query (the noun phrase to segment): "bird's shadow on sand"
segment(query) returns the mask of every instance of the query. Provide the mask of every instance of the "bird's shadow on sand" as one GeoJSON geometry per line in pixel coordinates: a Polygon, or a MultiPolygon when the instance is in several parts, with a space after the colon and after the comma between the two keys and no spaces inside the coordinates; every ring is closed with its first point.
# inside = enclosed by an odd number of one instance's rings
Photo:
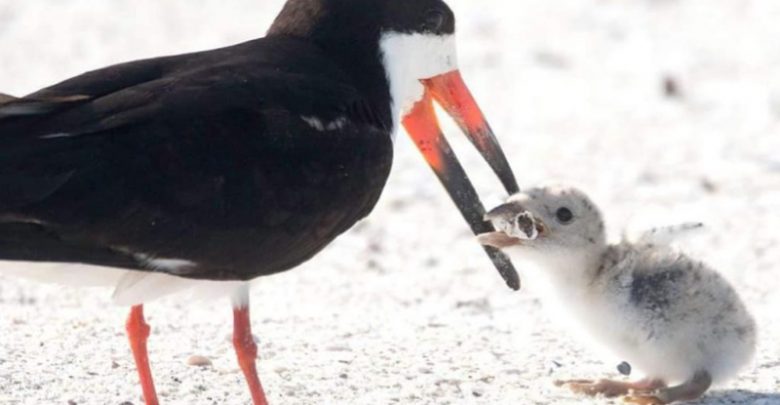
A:
{"type": "Polygon", "coordinates": [[[749,405],[753,404],[768,405],[780,405],[780,393],[755,392],[744,390],[723,390],[721,391],[712,391],[699,400],[688,403],[690,405],[740,404],[749,405]]]}

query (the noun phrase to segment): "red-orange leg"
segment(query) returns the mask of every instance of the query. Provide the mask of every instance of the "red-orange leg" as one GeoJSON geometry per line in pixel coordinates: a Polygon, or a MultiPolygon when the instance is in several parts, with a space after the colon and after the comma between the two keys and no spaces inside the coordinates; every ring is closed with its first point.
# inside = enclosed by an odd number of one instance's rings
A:
{"type": "Polygon", "coordinates": [[[252,397],[254,405],[267,405],[268,403],[256,369],[257,347],[252,336],[249,309],[247,301],[239,304],[234,304],[234,322],[233,343],[238,359],[239,364],[248,384],[252,397]]]}
{"type": "Polygon", "coordinates": [[[150,326],[145,322],[142,305],[132,307],[132,309],[126,323],[126,329],[139,376],[144,398],[146,405],[158,405],[159,403],[156,393],[149,363],[146,345],[150,332],[150,326]]]}

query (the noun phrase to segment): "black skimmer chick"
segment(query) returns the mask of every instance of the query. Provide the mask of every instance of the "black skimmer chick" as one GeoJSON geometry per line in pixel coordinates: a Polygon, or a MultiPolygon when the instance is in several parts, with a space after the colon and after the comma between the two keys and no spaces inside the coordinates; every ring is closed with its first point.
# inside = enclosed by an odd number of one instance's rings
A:
{"type": "MultiPolygon", "coordinates": [[[[310,258],[372,211],[385,185],[392,165],[394,134],[402,123],[476,234],[493,230],[482,219],[485,209],[438,126],[433,106],[435,100],[454,118],[489,163],[509,193],[518,191],[514,176],[490,128],[459,74],[455,45],[455,16],[442,0],[288,0],[264,38],[216,50],[130,62],[93,71],[20,98],[2,96],[0,106],[0,260],[48,263],[71,263],[99,266],[37,271],[27,266],[4,265],[3,270],[54,281],[116,285],[115,300],[133,306],[126,326],[147,405],[158,403],[145,345],[150,330],[144,319],[142,303],[181,289],[203,285],[233,294],[235,349],[256,405],[267,402],[255,368],[257,350],[250,331],[247,281],[293,268],[310,258]]],[[[507,257],[492,247],[487,251],[511,288],[520,288],[517,275],[507,257]]]]}
{"type": "Polygon", "coordinates": [[[510,197],[507,202],[485,215],[500,231],[479,235],[481,243],[503,249],[515,259],[523,259],[537,265],[536,273],[528,276],[547,289],[549,302],[572,317],[572,321],[604,348],[611,351],[648,377],[636,383],[604,380],[598,381],[578,380],[557,382],[579,392],[593,395],[626,396],[627,401],[641,404],[662,404],[698,398],[713,384],[733,376],[753,355],[756,337],[755,323],[732,286],[708,266],[679,252],[668,245],[671,236],[700,227],[696,225],[654,229],[640,236],[636,242],[625,241],[614,245],[607,244],[601,213],[586,195],[577,189],[564,187],[533,188],[510,197]]]}

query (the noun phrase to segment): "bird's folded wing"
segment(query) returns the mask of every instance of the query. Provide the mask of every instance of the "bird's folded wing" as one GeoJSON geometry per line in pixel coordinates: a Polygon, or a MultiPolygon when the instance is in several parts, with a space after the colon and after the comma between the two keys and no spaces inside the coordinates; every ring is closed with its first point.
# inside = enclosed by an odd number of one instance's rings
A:
{"type": "Polygon", "coordinates": [[[635,237],[635,242],[640,244],[669,245],[681,239],[695,234],[703,229],[704,229],[704,224],[699,222],[691,222],[670,226],[656,227],[642,231],[635,237]]]}
{"type": "MultiPolygon", "coordinates": [[[[224,219],[222,226],[248,227],[268,223],[268,250],[287,244],[312,246],[291,250],[309,256],[321,247],[310,234],[291,234],[290,229],[311,229],[314,223],[331,225],[322,233],[335,234],[343,231],[347,219],[308,217],[277,218],[280,210],[273,209],[283,196],[262,194],[264,178],[262,161],[305,165],[299,152],[324,154],[321,145],[316,152],[305,136],[289,136],[301,128],[311,129],[300,117],[315,115],[326,122],[340,118],[375,128],[376,133],[386,131],[386,120],[379,117],[354,88],[339,80],[291,72],[241,58],[215,65],[193,63],[184,56],[161,70],[158,60],[141,61],[86,74],[34,94],[0,104],[0,224],[21,220],[38,227],[23,240],[13,238],[14,226],[9,226],[0,256],[14,260],[71,261],[135,268],[121,250],[104,251],[120,246],[151,256],[175,245],[180,238],[191,238],[192,220],[206,222],[214,218],[224,219]],[[49,244],[63,243],[46,251],[59,253],[51,258],[36,248],[36,235],[45,235],[49,244]],[[153,228],[163,209],[180,211],[161,216],[178,218],[164,228],[153,228]],[[104,256],[91,257],[89,251],[107,252],[104,256]],[[226,212],[242,212],[231,218],[226,212]],[[175,71],[175,65],[188,67],[175,71]]],[[[299,262],[299,258],[279,257],[275,269],[299,262]]],[[[315,192],[299,185],[300,195],[315,192]]],[[[352,147],[344,142],[333,147],[352,147]]],[[[328,138],[317,137],[324,146],[328,138]]]]}
{"type": "Polygon", "coordinates": [[[327,122],[343,117],[351,121],[385,129],[387,125],[351,86],[326,79],[322,80],[294,73],[286,74],[268,66],[247,66],[243,64],[182,72],[164,72],[158,60],[148,60],[108,68],[104,71],[91,72],[23,98],[10,98],[0,105],[0,191],[0,210],[29,203],[36,203],[50,195],[69,180],[76,179],[87,171],[110,165],[116,167],[124,163],[115,161],[120,150],[127,159],[141,160],[149,153],[161,153],[160,148],[174,148],[168,152],[182,159],[209,163],[206,154],[218,155],[221,149],[245,142],[245,146],[262,147],[263,143],[272,143],[285,134],[280,131],[264,131],[264,115],[286,115],[288,119],[316,115],[327,122]]]}

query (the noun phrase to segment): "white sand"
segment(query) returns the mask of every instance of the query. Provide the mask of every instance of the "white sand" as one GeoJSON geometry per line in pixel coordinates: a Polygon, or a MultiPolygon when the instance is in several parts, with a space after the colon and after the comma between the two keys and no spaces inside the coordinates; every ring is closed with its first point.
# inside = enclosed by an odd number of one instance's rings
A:
{"type": "MultiPolygon", "coordinates": [[[[739,378],[709,394],[702,404],[780,404],[780,268],[780,46],[780,3],[775,0],[490,0],[451,0],[460,20],[461,62],[463,73],[498,133],[523,184],[554,180],[576,181],[601,204],[615,233],[631,222],[661,218],[705,221],[710,230],[687,245],[689,250],[717,266],[740,290],[759,322],[761,343],[755,360],[739,378]],[[662,96],[662,78],[668,74],[678,79],[683,98],[671,100],[662,96]]],[[[615,376],[616,363],[585,348],[577,337],[561,331],[540,307],[531,288],[515,294],[504,286],[420,156],[401,135],[394,174],[375,214],[307,265],[283,275],[260,280],[251,294],[255,331],[260,340],[262,378],[273,404],[554,404],[610,403],[583,399],[551,385],[555,378],[615,376]]],[[[25,0],[0,0],[0,91],[21,94],[92,68],[135,58],[214,47],[262,35],[282,0],[25,0]]],[[[110,305],[110,289],[72,289],[0,277],[0,404],[140,404],[140,391],[123,330],[125,309],[110,305]]],[[[227,300],[192,304],[184,297],[173,297],[146,307],[153,330],[150,351],[162,401],[171,404],[237,404],[249,402],[229,341],[231,314],[227,300]],[[203,368],[186,365],[193,353],[211,358],[214,365],[203,368]]],[[[500,186],[453,126],[446,129],[490,205],[501,200],[500,186]]]]}

